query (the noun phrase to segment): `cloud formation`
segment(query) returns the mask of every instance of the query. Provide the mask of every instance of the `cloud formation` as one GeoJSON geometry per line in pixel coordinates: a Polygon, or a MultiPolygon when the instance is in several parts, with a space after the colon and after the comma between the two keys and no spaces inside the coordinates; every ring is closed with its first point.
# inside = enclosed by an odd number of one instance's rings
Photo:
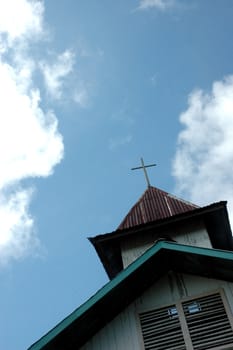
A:
{"type": "Polygon", "coordinates": [[[32,194],[32,189],[26,189],[22,190],[16,189],[18,190],[5,194],[1,190],[0,211],[0,233],[1,231],[0,240],[0,265],[2,266],[12,260],[19,259],[32,252],[39,246],[39,241],[36,235],[33,227],[34,223],[32,218],[29,213],[28,208],[32,194]]]}
{"type": "Polygon", "coordinates": [[[72,72],[74,63],[74,55],[72,51],[67,50],[56,57],[56,60],[51,63],[44,61],[40,62],[40,66],[42,73],[44,77],[45,85],[49,94],[55,99],[60,99],[62,96],[64,82],[64,78],[72,72]]]}
{"type": "Polygon", "coordinates": [[[25,39],[34,38],[41,35],[43,31],[43,19],[44,7],[42,1],[10,0],[5,1],[0,1],[0,39],[3,44],[8,48],[18,39],[20,40],[25,39]]]}
{"type": "MultiPolygon", "coordinates": [[[[29,54],[29,49],[34,43],[45,35],[45,29],[43,17],[44,9],[43,2],[38,0],[9,0],[0,2],[0,94],[1,98],[0,109],[0,233],[0,266],[14,259],[18,259],[30,253],[40,243],[35,233],[34,222],[28,209],[32,197],[33,189],[29,188],[22,188],[21,180],[32,177],[45,177],[51,175],[55,165],[59,163],[63,156],[63,142],[62,137],[58,130],[58,122],[54,112],[41,108],[41,93],[34,81],[35,70],[39,68],[39,64],[34,57],[29,54]]],[[[70,71],[71,67],[65,69],[63,65],[72,58],[67,50],[52,66],[55,70],[51,69],[53,81],[52,88],[57,95],[61,94],[61,79],[70,71]]]]}
{"type": "Polygon", "coordinates": [[[159,10],[164,11],[174,6],[175,4],[175,0],[140,0],[140,2],[138,8],[140,10],[146,10],[152,8],[158,9],[159,10]]]}
{"type": "Polygon", "coordinates": [[[233,76],[229,76],[221,81],[213,82],[212,91],[208,93],[201,90],[197,90],[192,92],[189,97],[187,110],[181,114],[180,119],[183,129],[180,133],[178,139],[178,143],[173,165],[173,171],[177,184],[177,191],[185,198],[189,199],[195,203],[202,205],[221,200],[227,200],[231,219],[233,221],[233,178],[232,174],[233,154],[233,76]]]}

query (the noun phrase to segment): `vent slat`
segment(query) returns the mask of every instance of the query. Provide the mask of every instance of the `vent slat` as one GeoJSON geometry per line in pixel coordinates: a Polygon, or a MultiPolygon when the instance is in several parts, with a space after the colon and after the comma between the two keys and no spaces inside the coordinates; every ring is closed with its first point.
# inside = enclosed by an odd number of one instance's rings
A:
{"type": "Polygon", "coordinates": [[[140,318],[145,348],[147,350],[184,350],[186,349],[179,319],[176,314],[174,315],[168,312],[171,310],[176,310],[175,306],[173,305],[168,308],[162,308],[154,310],[140,314],[140,318]]]}
{"type": "Polygon", "coordinates": [[[191,301],[182,303],[183,308],[191,339],[193,346],[194,350],[208,349],[230,343],[233,341],[233,332],[224,307],[221,297],[219,293],[216,294],[195,299],[195,301],[191,301]],[[195,312],[191,312],[192,305],[196,306],[195,312]]]}

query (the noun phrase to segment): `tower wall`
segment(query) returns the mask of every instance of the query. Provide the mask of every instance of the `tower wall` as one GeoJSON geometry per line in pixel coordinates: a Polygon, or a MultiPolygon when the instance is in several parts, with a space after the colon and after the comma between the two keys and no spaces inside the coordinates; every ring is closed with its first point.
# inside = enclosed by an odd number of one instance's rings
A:
{"type": "Polygon", "coordinates": [[[211,242],[207,231],[204,224],[201,220],[191,220],[186,224],[179,225],[175,225],[172,229],[164,231],[159,232],[151,232],[135,236],[131,238],[128,238],[122,242],[121,247],[121,252],[122,256],[123,266],[125,268],[134,261],[140,256],[148,249],[159,239],[168,239],[173,240],[180,244],[202,247],[207,248],[212,248],[211,242]]]}

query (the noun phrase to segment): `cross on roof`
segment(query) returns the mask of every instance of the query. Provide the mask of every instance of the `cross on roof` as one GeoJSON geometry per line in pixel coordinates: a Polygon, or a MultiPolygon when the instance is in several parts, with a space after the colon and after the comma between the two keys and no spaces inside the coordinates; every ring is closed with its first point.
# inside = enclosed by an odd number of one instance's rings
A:
{"type": "Polygon", "coordinates": [[[131,170],[143,169],[147,184],[148,187],[150,187],[150,183],[146,168],[156,166],[156,164],[145,165],[142,157],[141,159],[141,166],[139,167],[131,168],[131,170]]]}

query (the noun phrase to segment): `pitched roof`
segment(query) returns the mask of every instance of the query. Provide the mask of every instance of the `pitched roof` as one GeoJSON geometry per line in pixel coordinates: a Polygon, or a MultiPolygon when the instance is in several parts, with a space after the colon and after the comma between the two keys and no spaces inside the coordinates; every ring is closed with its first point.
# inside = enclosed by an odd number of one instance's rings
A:
{"type": "Polygon", "coordinates": [[[172,195],[162,190],[155,187],[149,186],[134,206],[130,210],[117,229],[124,229],[132,227],[138,225],[161,219],[167,218],[171,216],[189,211],[199,207],[191,203],[183,200],[172,195]]]}
{"type": "Polygon", "coordinates": [[[233,282],[233,252],[190,246],[167,242],[160,241],[148,250],[135,261],[108,283],[94,295],[29,348],[28,350],[74,350],[79,348],[118,314],[168,271],[172,270],[176,272],[192,274],[225,280],[233,282]]]}

